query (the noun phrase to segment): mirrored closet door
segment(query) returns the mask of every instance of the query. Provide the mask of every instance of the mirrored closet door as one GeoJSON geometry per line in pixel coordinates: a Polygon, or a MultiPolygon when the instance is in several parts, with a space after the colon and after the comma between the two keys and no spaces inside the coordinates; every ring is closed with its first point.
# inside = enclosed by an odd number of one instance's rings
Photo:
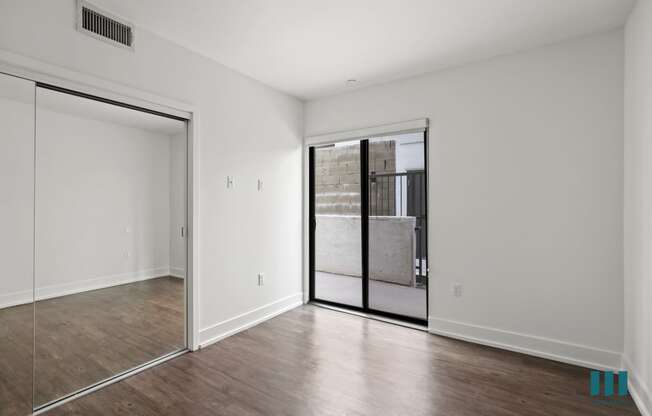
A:
{"type": "Polygon", "coordinates": [[[33,254],[34,248],[34,106],[35,84],[29,81],[0,74],[0,226],[2,230],[0,237],[0,260],[2,267],[0,278],[0,416],[22,416],[32,413],[32,403],[34,328],[33,254]]]}
{"type": "Polygon", "coordinates": [[[185,176],[186,122],[44,88],[36,87],[35,254],[35,320],[34,403],[37,408],[165,355],[185,348],[185,297],[184,280],[186,253],[184,237],[185,217],[185,176]]]}
{"type": "Polygon", "coordinates": [[[0,219],[3,232],[0,242],[4,271],[0,283],[0,416],[26,415],[82,391],[101,384],[186,349],[187,177],[187,122],[183,119],[123,105],[0,74],[0,219]]]}

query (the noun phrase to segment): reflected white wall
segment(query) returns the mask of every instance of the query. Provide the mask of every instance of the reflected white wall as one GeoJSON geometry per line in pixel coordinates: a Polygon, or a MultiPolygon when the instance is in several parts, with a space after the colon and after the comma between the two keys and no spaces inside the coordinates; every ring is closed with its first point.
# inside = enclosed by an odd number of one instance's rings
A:
{"type": "Polygon", "coordinates": [[[34,112],[34,83],[0,74],[0,129],[0,222],[3,238],[0,238],[0,256],[3,272],[0,278],[0,308],[31,302],[33,298],[33,275],[32,271],[33,259],[33,181],[34,165],[33,146],[34,128],[33,124],[34,112]]]}
{"type": "Polygon", "coordinates": [[[36,248],[35,271],[36,299],[43,299],[147,279],[171,274],[172,263],[177,268],[175,275],[183,275],[185,266],[185,239],[180,236],[180,225],[184,223],[185,185],[185,123],[38,88],[36,120],[36,248]]]}
{"type": "Polygon", "coordinates": [[[170,137],[170,221],[169,260],[170,274],[176,277],[185,277],[186,254],[186,242],[185,237],[187,228],[186,225],[186,194],[187,172],[186,153],[187,143],[186,132],[170,137]],[[181,230],[182,226],[184,229],[183,236],[181,230]]]}

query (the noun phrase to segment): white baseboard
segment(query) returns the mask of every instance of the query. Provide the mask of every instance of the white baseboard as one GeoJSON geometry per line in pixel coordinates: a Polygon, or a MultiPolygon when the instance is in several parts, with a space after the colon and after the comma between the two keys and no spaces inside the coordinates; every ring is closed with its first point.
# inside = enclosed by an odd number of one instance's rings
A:
{"type": "Polygon", "coordinates": [[[0,309],[30,303],[32,303],[34,298],[38,301],[64,296],[87,291],[101,289],[124,284],[132,283],[159,277],[170,275],[170,267],[155,268],[119,274],[88,279],[66,283],[41,287],[37,289],[35,295],[31,290],[15,292],[7,294],[0,295],[0,309]]]}
{"type": "Polygon", "coordinates": [[[303,304],[302,293],[296,293],[291,295],[221,322],[200,330],[200,348],[203,348],[223,339],[252,327],[303,304]]]}
{"type": "Polygon", "coordinates": [[[174,277],[181,278],[185,278],[185,268],[176,266],[170,266],[169,273],[169,275],[174,277]]]}
{"type": "Polygon", "coordinates": [[[606,370],[618,370],[621,366],[621,353],[613,351],[604,350],[577,344],[552,339],[469,324],[449,320],[430,317],[428,328],[430,333],[525,354],[593,369],[606,370]]]}
{"type": "Polygon", "coordinates": [[[34,291],[28,290],[26,291],[19,291],[0,295],[0,309],[21,305],[33,302],[34,291]]]}
{"type": "Polygon", "coordinates": [[[627,356],[623,355],[622,363],[624,368],[628,374],[628,389],[630,394],[638,408],[642,416],[652,416],[652,396],[648,387],[638,374],[631,364],[631,363],[627,356]]]}

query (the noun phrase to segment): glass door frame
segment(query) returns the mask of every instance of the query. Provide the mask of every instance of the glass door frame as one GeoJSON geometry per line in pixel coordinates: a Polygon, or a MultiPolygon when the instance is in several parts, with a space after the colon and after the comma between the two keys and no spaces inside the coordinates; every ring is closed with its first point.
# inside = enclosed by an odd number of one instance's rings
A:
{"type": "MultiPolygon", "coordinates": [[[[332,146],[332,144],[317,144],[308,146],[308,214],[309,242],[308,252],[309,270],[309,301],[335,307],[342,308],[414,324],[427,326],[427,320],[429,308],[429,265],[426,261],[426,319],[403,315],[371,308],[369,304],[369,207],[369,140],[377,137],[371,137],[359,140],[360,148],[360,177],[361,209],[361,267],[362,307],[350,305],[318,298],[315,293],[315,246],[316,221],[315,190],[316,181],[315,174],[315,149],[332,146]]],[[[424,192],[425,204],[425,220],[426,226],[425,245],[426,259],[428,259],[428,190],[428,127],[423,130],[424,147],[424,176],[425,188],[424,192]]]]}

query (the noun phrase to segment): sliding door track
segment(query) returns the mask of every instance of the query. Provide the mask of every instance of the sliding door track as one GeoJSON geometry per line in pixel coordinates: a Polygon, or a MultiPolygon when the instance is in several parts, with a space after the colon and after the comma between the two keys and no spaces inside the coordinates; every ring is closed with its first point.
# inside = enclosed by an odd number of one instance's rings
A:
{"type": "Polygon", "coordinates": [[[409,321],[403,316],[396,318],[389,316],[390,314],[370,312],[367,312],[361,309],[357,310],[348,306],[340,306],[334,303],[317,300],[314,300],[309,303],[315,306],[349,314],[365,318],[379,321],[387,323],[427,332],[428,328],[424,321],[416,319],[411,322],[409,321]]]}
{"type": "Polygon", "coordinates": [[[58,399],[39,406],[34,409],[33,415],[37,415],[42,414],[54,408],[76,399],[84,396],[132,376],[189,352],[189,349],[182,349],[168,354],[133,368],[117,374],[111,377],[69,394],[58,399]]]}

